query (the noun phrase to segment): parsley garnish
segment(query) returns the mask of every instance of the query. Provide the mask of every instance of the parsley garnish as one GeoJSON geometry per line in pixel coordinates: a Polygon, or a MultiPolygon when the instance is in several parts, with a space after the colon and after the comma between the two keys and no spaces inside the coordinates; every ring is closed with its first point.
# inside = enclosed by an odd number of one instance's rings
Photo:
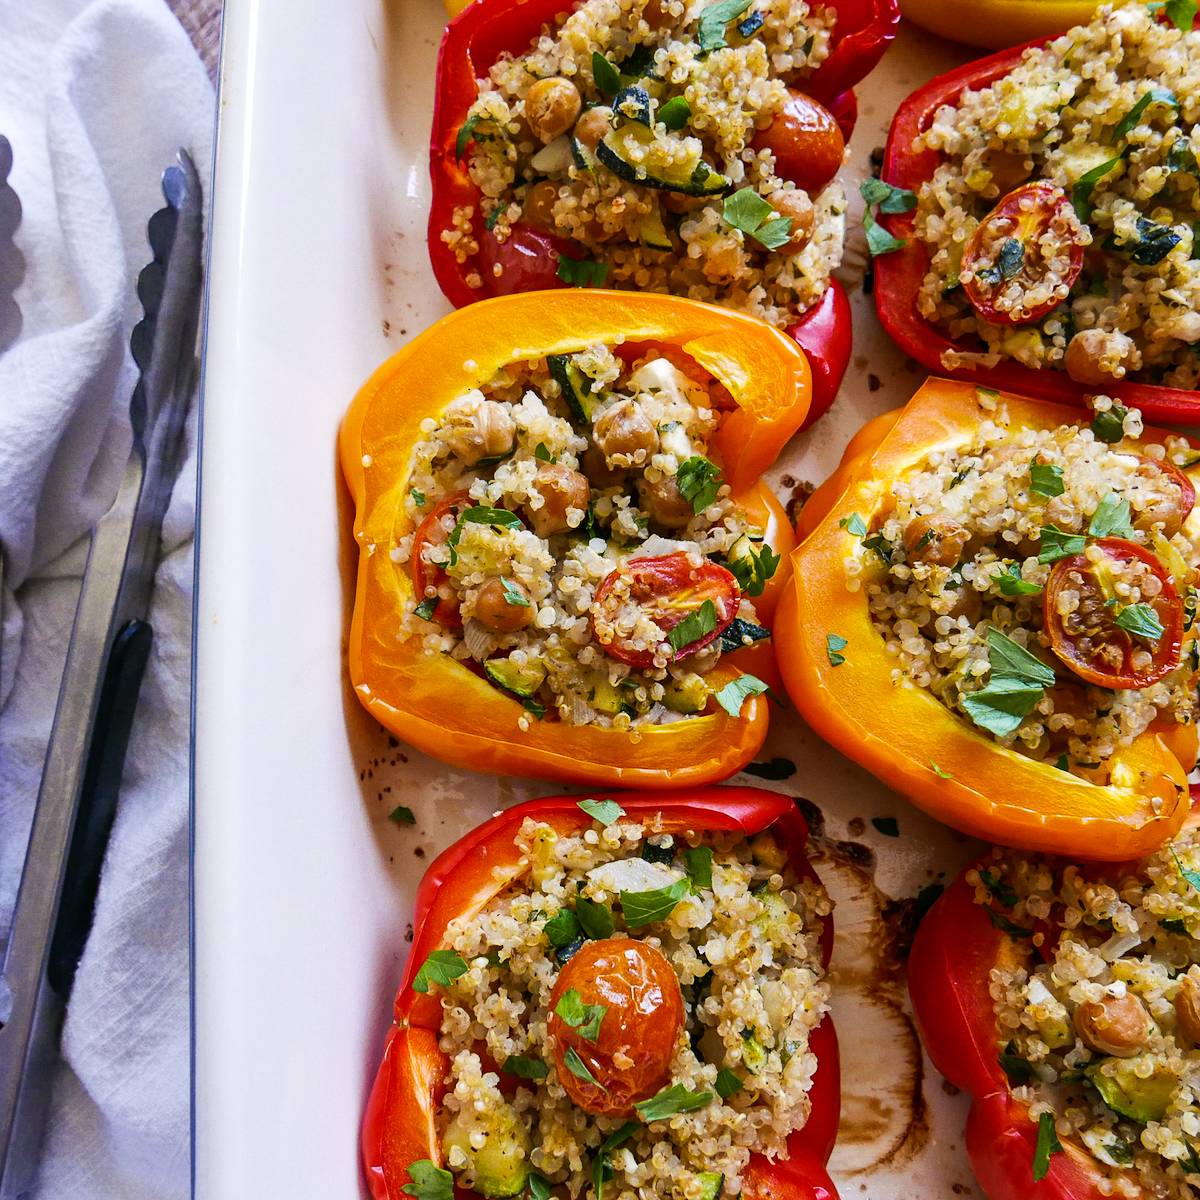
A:
{"type": "Polygon", "coordinates": [[[1078,179],[1072,189],[1072,202],[1077,215],[1081,221],[1086,222],[1091,218],[1091,197],[1097,183],[1122,161],[1122,156],[1118,156],[1091,169],[1078,179]]]}
{"type": "Polygon", "coordinates": [[[1059,529],[1053,525],[1042,526],[1039,532],[1039,563],[1048,564],[1068,556],[1082,553],[1086,546],[1086,538],[1080,534],[1072,534],[1059,529]]]}
{"type": "Polygon", "coordinates": [[[582,287],[599,286],[604,283],[609,269],[608,264],[587,260],[577,260],[565,255],[559,254],[556,275],[569,285],[582,287]]]}
{"type": "Polygon", "coordinates": [[[1002,594],[1009,596],[1037,594],[1041,589],[1039,585],[1024,580],[1020,565],[1015,562],[1010,562],[1004,573],[998,576],[996,581],[1002,594]]]}
{"type": "Polygon", "coordinates": [[[427,500],[425,493],[415,488],[410,490],[410,494],[414,502],[418,507],[422,507],[426,504],[427,500]]]}
{"type": "Polygon", "coordinates": [[[1015,938],[1023,938],[1032,937],[1034,931],[1016,924],[1004,915],[991,908],[985,908],[984,911],[993,926],[1015,938]]]}
{"type": "Polygon", "coordinates": [[[691,115],[691,110],[688,102],[683,96],[676,96],[665,102],[657,111],[657,118],[668,130],[677,131],[686,125],[691,115]]]}
{"type": "Polygon", "coordinates": [[[989,627],[987,633],[990,669],[989,681],[984,688],[963,696],[962,703],[966,712],[977,725],[1000,737],[1011,735],[1044,695],[1044,689],[1054,683],[1054,672],[1033,655],[993,627],[989,627]]]}
{"type": "Polygon", "coordinates": [[[616,67],[599,51],[593,51],[592,62],[593,78],[598,90],[606,96],[614,96],[621,88],[620,74],[616,67]]]}
{"type": "Polygon", "coordinates": [[[717,625],[716,609],[711,599],[706,599],[698,608],[687,615],[668,632],[667,639],[673,650],[678,653],[691,644],[698,641],[714,630],[717,625]]]}
{"type": "Polygon", "coordinates": [[[1031,491],[1036,494],[1049,498],[1061,496],[1065,489],[1063,479],[1063,470],[1060,466],[1040,464],[1036,459],[1030,465],[1031,491]]]}
{"type": "Polygon", "coordinates": [[[773,552],[764,540],[756,551],[752,542],[748,553],[735,559],[727,559],[726,566],[736,578],[743,593],[750,596],[762,595],[766,583],[775,573],[782,558],[773,552]]]}
{"type": "Polygon", "coordinates": [[[778,249],[790,240],[793,222],[791,218],[782,216],[751,187],[744,187],[723,200],[723,215],[726,222],[770,250],[778,249]]]}
{"type": "Polygon", "coordinates": [[[704,511],[716,498],[722,482],[722,474],[713,462],[702,456],[691,456],[679,466],[676,477],[676,482],[681,494],[692,503],[693,512],[698,514],[704,511]]]}
{"type": "Polygon", "coordinates": [[[742,17],[750,6],[752,0],[718,0],[701,10],[698,22],[697,37],[700,53],[704,55],[726,46],[725,31],[728,24],[732,21],[742,17]]]}
{"type": "Polygon", "coordinates": [[[545,1063],[537,1059],[519,1055],[511,1055],[503,1062],[502,1071],[523,1078],[533,1080],[540,1080],[546,1078],[548,1074],[548,1068],[545,1063]]]}
{"type": "Polygon", "coordinates": [[[626,925],[631,929],[636,929],[668,918],[680,900],[687,894],[689,886],[687,879],[680,879],[665,887],[641,892],[622,891],[619,896],[626,925]]]}
{"type": "Polygon", "coordinates": [[[1039,1116],[1037,1142],[1032,1167],[1033,1181],[1038,1182],[1047,1175],[1051,1156],[1063,1150],[1056,1133],[1054,1115],[1049,1112],[1044,1112],[1039,1116]]]}
{"type": "Polygon", "coordinates": [[[447,986],[468,971],[468,964],[457,952],[444,950],[434,950],[428,957],[419,969],[413,981],[412,987],[414,991],[424,994],[429,992],[430,985],[447,986]]]}
{"type": "Polygon", "coordinates": [[[701,846],[685,849],[684,854],[685,868],[694,888],[712,888],[712,869],[713,851],[711,847],[701,846]]]}
{"type": "Polygon", "coordinates": [[[539,442],[535,448],[534,452],[534,456],[537,460],[549,463],[554,463],[556,459],[543,442],[539,442]]]}
{"type": "Polygon", "coordinates": [[[530,607],[530,602],[516,583],[504,577],[500,577],[503,590],[505,603],[510,606],[525,607],[530,607]]]}
{"type": "Polygon", "coordinates": [[[455,157],[457,161],[461,161],[474,134],[475,129],[483,118],[480,114],[471,114],[460,128],[455,141],[455,157]]]}
{"type": "Polygon", "coordinates": [[[578,897],[575,906],[575,915],[584,934],[591,940],[602,940],[611,936],[615,927],[614,917],[611,910],[606,904],[583,897],[578,897]]]}
{"type": "Polygon", "coordinates": [[[765,682],[750,674],[744,673],[736,677],[715,693],[715,699],[728,714],[733,717],[739,716],[745,699],[768,692],[769,688],[765,682]]]}
{"type": "Polygon", "coordinates": [[[544,923],[543,929],[552,945],[558,947],[568,945],[578,937],[580,932],[580,927],[578,919],[570,909],[564,908],[544,923]]]}
{"type": "Polygon", "coordinates": [[[1017,1054],[1015,1044],[1010,1041],[998,1056],[999,1064],[1010,1082],[1018,1086],[1029,1083],[1036,1077],[1031,1063],[1017,1054]]]}
{"type": "Polygon", "coordinates": [[[438,1167],[429,1159],[420,1159],[409,1164],[408,1171],[411,1182],[402,1186],[401,1191],[420,1200],[453,1200],[454,1194],[453,1176],[449,1170],[438,1167]]]}
{"type": "Polygon", "coordinates": [[[601,1088],[601,1086],[573,1047],[568,1047],[564,1055],[564,1065],[578,1078],[601,1088]]]}
{"type": "Polygon", "coordinates": [[[1193,870],[1184,867],[1173,845],[1169,849],[1181,877],[1191,886],[1193,890],[1200,892],[1200,872],[1193,870]]]}
{"type": "Polygon", "coordinates": [[[1127,538],[1132,535],[1130,503],[1113,493],[1109,493],[1100,502],[1088,526],[1088,536],[1100,538],[1113,536],[1127,538]]]}
{"type": "Polygon", "coordinates": [[[1096,437],[1107,444],[1113,444],[1122,440],[1124,436],[1124,420],[1129,410],[1124,406],[1114,403],[1108,409],[1095,413],[1090,426],[1091,430],[1096,437]]]}
{"type": "Polygon", "coordinates": [[[729,1068],[721,1068],[718,1072],[714,1086],[719,1096],[723,1099],[727,1099],[744,1088],[744,1084],[740,1077],[729,1068]]]}
{"type": "Polygon", "coordinates": [[[545,1178],[535,1173],[531,1173],[528,1178],[528,1189],[532,1200],[550,1200],[551,1192],[551,1186],[545,1178]]]}
{"type": "Polygon", "coordinates": [[[1113,621],[1117,626],[1137,636],[1156,641],[1163,636],[1164,629],[1154,609],[1149,605],[1140,603],[1121,608],[1113,621]]]}
{"type": "Polygon", "coordinates": [[[681,1084],[675,1084],[665,1088],[649,1099],[635,1103],[635,1108],[646,1124],[677,1114],[696,1111],[709,1105],[715,1098],[714,1092],[708,1090],[692,1091],[681,1084]]]}
{"type": "Polygon", "coordinates": [[[1112,139],[1114,143],[1123,140],[1137,125],[1144,112],[1152,103],[1165,104],[1178,110],[1180,106],[1177,97],[1168,89],[1160,87],[1152,87],[1143,94],[1122,120],[1118,123],[1113,132],[1112,139]]]}
{"type": "Polygon", "coordinates": [[[607,1006],[598,1004],[584,1004],[578,991],[572,988],[567,990],[560,998],[554,1010],[557,1016],[586,1040],[593,1043],[597,1040],[602,1022],[607,1011],[607,1006]]]}
{"type": "Polygon", "coordinates": [[[431,597],[423,600],[415,606],[414,611],[415,615],[420,618],[427,621],[432,621],[438,605],[439,601],[438,597],[431,597]]]}
{"type": "Polygon", "coordinates": [[[826,633],[826,649],[828,660],[831,666],[836,667],[845,663],[846,659],[842,652],[848,645],[848,639],[836,633],[826,633]]]}
{"type": "Polygon", "coordinates": [[[513,529],[524,528],[521,519],[514,513],[505,509],[485,506],[472,506],[462,512],[449,536],[447,543],[450,548],[450,562],[453,566],[458,560],[457,549],[464,527],[467,523],[484,524],[497,528],[508,528],[513,529]]]}
{"type": "Polygon", "coordinates": [[[610,1174],[608,1167],[608,1156],[611,1151],[634,1135],[640,1129],[636,1121],[628,1121],[620,1127],[603,1142],[597,1151],[592,1164],[592,1177],[595,1200],[602,1200],[603,1185],[610,1174]]]}
{"type": "Polygon", "coordinates": [[[865,203],[863,221],[869,253],[874,257],[901,249],[907,244],[903,239],[895,238],[876,222],[875,213],[896,214],[910,211],[916,204],[915,194],[905,189],[896,188],[880,179],[872,178],[863,181],[860,185],[860,193],[865,203]]]}
{"type": "Polygon", "coordinates": [[[586,814],[603,826],[608,827],[625,814],[625,810],[616,802],[612,800],[600,800],[587,799],[577,802],[577,806],[586,814]]]}
{"type": "Polygon", "coordinates": [[[979,870],[979,875],[981,880],[988,892],[1008,908],[1014,908],[1019,900],[1018,894],[1012,888],[991,872],[986,870],[979,870]]]}
{"type": "Polygon", "coordinates": [[[841,518],[838,523],[841,528],[845,529],[854,536],[861,538],[865,538],[868,532],[867,527],[861,516],[857,512],[853,512],[849,517],[841,518]]]}

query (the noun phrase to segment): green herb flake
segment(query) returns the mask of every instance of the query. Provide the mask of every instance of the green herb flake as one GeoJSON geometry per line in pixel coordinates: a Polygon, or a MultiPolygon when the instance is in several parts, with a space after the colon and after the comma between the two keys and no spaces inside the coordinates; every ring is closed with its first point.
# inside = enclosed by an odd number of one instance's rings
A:
{"type": "Polygon", "coordinates": [[[593,1043],[597,1040],[603,1019],[607,1011],[607,1006],[597,1004],[591,1005],[583,1003],[579,992],[572,988],[563,993],[554,1010],[555,1014],[566,1024],[576,1031],[584,1039],[593,1043]]]}
{"type": "Polygon", "coordinates": [[[434,615],[438,606],[439,598],[435,596],[427,598],[423,600],[415,606],[414,613],[417,617],[423,620],[430,621],[434,620],[434,615]]]}
{"type": "Polygon", "coordinates": [[[1112,493],[1108,493],[1101,501],[1092,517],[1088,527],[1088,535],[1096,538],[1113,537],[1129,538],[1132,534],[1130,502],[1112,493]]]}
{"type": "Polygon", "coordinates": [[[945,770],[932,760],[929,761],[929,766],[939,778],[946,779],[950,779],[954,778],[953,774],[945,770]]]}
{"type": "Polygon", "coordinates": [[[612,911],[607,904],[580,896],[575,903],[575,915],[584,934],[591,940],[602,940],[611,936],[615,928],[615,923],[612,911]]]}
{"type": "Polygon", "coordinates": [[[1163,8],[1168,18],[1175,27],[1182,32],[1190,32],[1194,25],[1198,9],[1197,0],[1167,0],[1163,8]]]}
{"type": "Polygon", "coordinates": [[[411,489],[410,494],[415,504],[419,507],[423,507],[427,502],[427,498],[424,492],[414,488],[415,489],[411,489]]]}
{"type": "Polygon", "coordinates": [[[447,986],[468,971],[468,964],[457,952],[444,950],[434,950],[428,957],[419,969],[412,983],[413,990],[423,994],[428,993],[431,985],[447,986]]]}
{"type": "Polygon", "coordinates": [[[625,814],[625,810],[615,801],[586,799],[578,802],[577,806],[587,815],[591,817],[602,826],[608,827],[625,814]]]}
{"type": "Polygon", "coordinates": [[[514,582],[505,577],[501,577],[504,600],[507,605],[517,607],[530,607],[530,602],[520,587],[514,582]]]}
{"type": "Polygon", "coordinates": [[[1049,1112],[1044,1112],[1039,1116],[1037,1140],[1032,1167],[1033,1181],[1038,1182],[1048,1174],[1051,1155],[1062,1152],[1063,1148],[1056,1134],[1054,1114],[1049,1112]]]}
{"type": "Polygon", "coordinates": [[[479,113],[469,115],[459,130],[455,142],[455,155],[456,161],[461,161],[466,153],[468,146],[474,135],[475,130],[483,118],[479,113]]]}
{"type": "Polygon", "coordinates": [[[998,1056],[999,1064],[1010,1082],[1017,1086],[1025,1085],[1032,1082],[1036,1077],[1032,1064],[1016,1053],[1015,1043],[1010,1041],[1005,1048],[998,1056]]]}
{"type": "Polygon", "coordinates": [[[503,1064],[502,1070],[507,1073],[522,1078],[532,1080],[541,1080],[546,1078],[548,1074],[548,1068],[545,1063],[537,1059],[520,1055],[510,1055],[503,1064]]]}
{"type": "Polygon", "coordinates": [[[831,666],[836,667],[842,665],[846,662],[846,656],[841,653],[849,644],[848,639],[836,633],[826,633],[826,651],[828,660],[831,666]]]}
{"type": "Polygon", "coordinates": [[[979,870],[979,877],[988,892],[1007,908],[1014,908],[1019,900],[1018,893],[989,870],[979,870]]]}
{"type": "Polygon", "coordinates": [[[989,627],[987,634],[989,660],[993,679],[1000,677],[1011,677],[1032,685],[1051,686],[1055,680],[1054,672],[1034,655],[994,627],[989,627]]]}
{"type": "Polygon", "coordinates": [[[1008,564],[1005,571],[997,577],[996,581],[1002,594],[1007,596],[1032,595],[1039,593],[1042,589],[1039,585],[1025,581],[1019,564],[1013,562],[1008,564]]]}
{"type": "Polygon", "coordinates": [[[744,1085],[740,1077],[734,1072],[727,1068],[721,1068],[718,1072],[714,1085],[716,1092],[724,1101],[743,1089],[744,1085]]]}
{"type": "Polygon", "coordinates": [[[860,183],[860,193],[865,203],[877,206],[879,212],[890,214],[909,212],[916,206],[916,194],[912,191],[894,186],[878,178],[870,178],[860,183]]]}
{"type": "Polygon", "coordinates": [[[749,553],[736,559],[728,560],[725,565],[736,578],[743,593],[749,596],[757,596],[763,593],[767,581],[774,576],[781,561],[781,556],[774,553],[764,540],[756,549],[752,547],[749,553]]]}
{"type": "Polygon", "coordinates": [[[1031,491],[1035,494],[1049,498],[1061,496],[1065,489],[1063,478],[1063,470],[1060,466],[1040,464],[1035,458],[1030,467],[1031,491]]]}
{"type": "Polygon", "coordinates": [[[725,31],[729,23],[742,17],[750,7],[752,0],[716,0],[716,2],[708,5],[700,12],[697,29],[697,40],[700,52],[703,56],[726,46],[725,31]]]}
{"type": "Polygon", "coordinates": [[[604,96],[615,96],[621,87],[621,80],[619,70],[599,51],[594,51],[592,57],[592,64],[593,78],[597,88],[604,96]]]}
{"type": "Polygon", "coordinates": [[[388,819],[396,824],[414,825],[416,820],[415,816],[412,810],[406,806],[398,805],[388,815],[388,819]]]}
{"type": "Polygon", "coordinates": [[[689,890],[689,882],[685,879],[678,879],[666,887],[640,892],[621,891],[620,901],[626,925],[631,929],[638,929],[650,924],[667,919],[689,890]]]}
{"type": "Polygon", "coordinates": [[[601,286],[605,281],[609,269],[608,264],[587,260],[577,260],[565,255],[559,254],[556,275],[568,285],[582,287],[601,286]]]}
{"type": "Polygon", "coordinates": [[[551,453],[544,442],[539,442],[535,448],[534,453],[535,459],[543,462],[552,463],[556,462],[556,458],[551,453]]]}
{"type": "Polygon", "coordinates": [[[712,888],[712,871],[713,851],[711,847],[701,846],[684,850],[685,869],[695,889],[712,888]]]}
{"type": "Polygon", "coordinates": [[[908,243],[903,239],[897,238],[888,232],[883,226],[879,225],[868,207],[863,213],[863,224],[869,253],[872,258],[897,251],[904,248],[908,243]]]}
{"type": "Polygon", "coordinates": [[[603,1142],[597,1151],[592,1163],[592,1180],[595,1200],[602,1200],[603,1185],[611,1173],[608,1167],[608,1158],[611,1151],[632,1137],[641,1128],[636,1121],[628,1121],[620,1127],[603,1142]]]}
{"type": "Polygon", "coordinates": [[[677,654],[685,648],[702,639],[717,628],[717,619],[715,605],[711,599],[706,599],[699,608],[691,612],[674,626],[667,635],[668,643],[677,654]]]}
{"type": "Polygon", "coordinates": [[[649,1123],[664,1119],[675,1114],[693,1112],[708,1106],[715,1098],[714,1092],[707,1090],[692,1091],[681,1084],[675,1084],[665,1088],[649,1099],[638,1102],[634,1106],[644,1122],[649,1123]]]}
{"type": "Polygon", "coordinates": [[[856,511],[848,517],[840,519],[838,523],[841,528],[845,529],[853,535],[861,539],[866,537],[868,533],[867,527],[861,516],[856,511]]]}
{"type": "Polygon", "coordinates": [[[420,1200],[454,1200],[454,1186],[453,1177],[450,1171],[436,1166],[430,1159],[421,1159],[410,1163],[408,1167],[410,1182],[401,1187],[401,1191],[420,1200]]]}
{"type": "Polygon", "coordinates": [[[874,817],[871,822],[875,829],[884,836],[896,838],[900,837],[897,818],[891,817],[874,817]]]}
{"type": "Polygon", "coordinates": [[[1039,547],[1038,562],[1044,564],[1053,563],[1065,557],[1082,553],[1086,546],[1086,539],[1083,535],[1068,533],[1051,524],[1040,528],[1039,535],[1039,547]]]}
{"type": "Polygon", "coordinates": [[[790,240],[793,222],[791,218],[782,216],[751,187],[744,187],[723,200],[723,217],[730,226],[739,230],[770,250],[777,250],[790,240]]]}
{"type": "Polygon", "coordinates": [[[877,533],[862,540],[861,545],[877,554],[881,561],[890,565],[896,548],[884,538],[882,534],[877,533]]]}
{"type": "Polygon", "coordinates": [[[999,737],[1006,737],[1015,732],[1022,722],[1033,710],[1044,694],[1043,687],[1024,684],[1016,680],[1002,678],[962,698],[962,706],[974,723],[999,737]]]}
{"type": "Polygon", "coordinates": [[[490,231],[494,229],[495,226],[508,209],[508,205],[501,203],[492,209],[485,218],[485,228],[490,231]]]}
{"type": "Polygon", "coordinates": [[[552,946],[559,948],[568,945],[580,935],[580,924],[575,914],[572,910],[564,908],[544,923],[543,929],[552,946]]]}
{"type": "Polygon", "coordinates": [[[1124,436],[1124,422],[1129,410],[1124,406],[1114,403],[1107,409],[1096,412],[1090,425],[1091,430],[1097,439],[1108,444],[1113,444],[1121,441],[1124,436]]]}
{"type": "Polygon", "coordinates": [[[991,908],[984,908],[984,911],[992,925],[996,928],[1015,938],[1031,938],[1034,931],[1016,924],[1003,914],[991,908]]]}
{"type": "Polygon", "coordinates": [[[1154,86],[1144,93],[1115,128],[1111,140],[1115,143],[1125,139],[1139,123],[1143,114],[1151,104],[1162,104],[1178,110],[1180,106],[1177,97],[1169,89],[1154,86]]]}
{"type": "Polygon", "coordinates": [[[1088,171],[1077,180],[1073,186],[1071,195],[1073,207],[1080,220],[1087,223],[1091,216],[1091,199],[1095,186],[1122,161],[1122,156],[1119,155],[1088,171]]]}
{"type": "Polygon", "coordinates": [[[563,1061],[568,1070],[579,1079],[599,1087],[601,1086],[573,1047],[568,1047],[564,1055],[563,1061]]]}
{"type": "Polygon", "coordinates": [[[531,1200],[549,1200],[551,1193],[551,1185],[545,1178],[535,1173],[530,1173],[528,1180],[528,1189],[531,1200]]]}
{"type": "Polygon", "coordinates": [[[702,456],[691,456],[679,466],[676,477],[676,482],[681,494],[692,503],[694,513],[699,514],[715,501],[723,480],[721,473],[714,463],[702,456]]]}
{"type": "Polygon", "coordinates": [[[715,698],[722,708],[732,717],[738,717],[746,699],[769,691],[769,687],[765,682],[750,674],[743,673],[732,680],[714,694],[715,698]]]}
{"type": "Polygon", "coordinates": [[[1195,891],[1200,892],[1200,872],[1185,868],[1176,851],[1173,845],[1169,848],[1180,875],[1189,885],[1195,891]]]}
{"type": "Polygon", "coordinates": [[[545,706],[532,698],[524,698],[521,706],[538,720],[542,720],[545,716],[546,710],[545,706]]]}
{"type": "Polygon", "coordinates": [[[669,131],[677,131],[687,124],[691,116],[691,110],[688,102],[683,96],[676,96],[662,104],[657,111],[657,118],[669,131]]]}
{"type": "Polygon", "coordinates": [[[1121,608],[1113,621],[1117,626],[1137,636],[1153,641],[1159,640],[1164,633],[1164,629],[1153,607],[1147,604],[1140,603],[1121,608]]]}

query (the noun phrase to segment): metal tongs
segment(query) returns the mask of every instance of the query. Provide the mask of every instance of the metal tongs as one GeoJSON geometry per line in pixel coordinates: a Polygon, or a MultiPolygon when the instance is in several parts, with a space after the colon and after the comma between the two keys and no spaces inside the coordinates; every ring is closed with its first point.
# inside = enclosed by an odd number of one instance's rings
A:
{"type": "Polygon", "coordinates": [[[62,1018],[91,923],[104,850],[113,819],[127,743],[152,638],[148,617],[163,518],[181,464],[184,428],[193,385],[201,287],[202,199],[200,182],[191,158],[183,149],[161,179],[166,205],[149,219],[148,236],[154,258],[138,277],[138,293],[144,312],[129,341],[140,375],[129,406],[134,445],[116,500],[93,532],[0,982],[0,1198],[19,1197],[31,1184],[38,1163],[62,1018]]]}

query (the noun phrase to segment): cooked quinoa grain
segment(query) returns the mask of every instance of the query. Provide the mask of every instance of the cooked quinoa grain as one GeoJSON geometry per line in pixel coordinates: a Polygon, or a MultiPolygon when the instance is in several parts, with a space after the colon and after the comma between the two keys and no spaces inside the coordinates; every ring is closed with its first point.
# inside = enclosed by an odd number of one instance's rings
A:
{"type": "Polygon", "coordinates": [[[518,833],[526,869],[480,912],[452,921],[442,948],[462,973],[438,990],[444,1001],[440,1045],[450,1062],[438,1127],[445,1162],[459,1184],[492,1196],[523,1192],[531,1172],[575,1197],[597,1198],[596,1162],[607,1159],[602,1192],[610,1200],[656,1197],[695,1200],[737,1195],[751,1151],[786,1157],[786,1137],[807,1122],[815,1061],[808,1039],[828,1009],[819,942],[820,920],[832,906],[817,883],[793,876],[773,836],[669,836],[627,819],[568,837],[530,817],[518,833]],[[688,884],[688,850],[702,845],[712,851],[711,879],[688,884]],[[669,1087],[694,1098],[680,1110],[668,1103],[660,1113],[633,1105],[662,1096],[669,1087]],[[655,971],[653,987],[642,988],[639,1012],[617,1000],[648,969],[655,971]],[[660,888],[674,896],[646,922],[636,900],[660,888]],[[608,963],[604,993],[588,980],[597,961],[608,963]],[[572,974],[572,961],[589,967],[572,974]],[[617,1145],[601,1150],[621,1130],[617,1145]]]}
{"type": "Polygon", "coordinates": [[[820,299],[842,254],[845,196],[834,177],[844,158],[843,137],[828,110],[804,94],[805,82],[829,55],[835,10],[801,0],[761,0],[727,21],[713,23],[709,0],[586,0],[518,56],[504,54],[478,83],[479,95],[467,114],[466,168],[480,193],[479,205],[459,206],[440,236],[462,264],[483,263],[471,286],[504,292],[504,243],[521,244],[530,229],[543,239],[532,248],[544,258],[549,234],[571,259],[599,264],[604,285],[670,293],[728,305],[784,326],[820,299]]]}
{"type": "Polygon", "coordinates": [[[1200,900],[1200,837],[1191,829],[1133,868],[1086,868],[996,851],[988,865],[967,875],[978,901],[1021,933],[991,973],[1000,1051],[1015,1097],[1029,1106],[1034,1117],[1051,1112],[1060,1140],[1080,1146],[1097,1160],[1114,1197],[1192,1198],[1200,1181],[1200,900]]]}
{"type": "Polygon", "coordinates": [[[1196,240],[1200,209],[1197,120],[1200,116],[1200,32],[1183,33],[1141,3],[1101,7],[1090,24],[1073,29],[1044,48],[1027,50],[1018,66],[986,88],[965,91],[955,104],[941,107],[913,149],[935,151],[943,161],[919,191],[915,228],[932,255],[918,298],[920,313],[968,349],[944,352],[946,369],[1014,360],[1028,367],[1064,370],[1079,383],[1099,389],[1127,378],[1189,389],[1200,383],[1200,253],[1196,240]],[[1040,197],[1025,224],[1003,198],[1019,187],[1040,197]]]}
{"type": "Polygon", "coordinates": [[[894,678],[911,680],[1004,744],[1098,783],[1107,781],[1107,759],[1155,723],[1186,724],[1195,721],[1197,667],[1193,629],[1200,550],[1191,513],[1195,492],[1182,470],[1197,457],[1183,437],[1139,444],[1140,419],[1102,398],[1093,424],[1044,429],[1010,426],[1006,406],[997,400],[973,443],[937,452],[892,485],[892,500],[846,559],[848,587],[865,590],[873,622],[896,660],[894,678]]]}

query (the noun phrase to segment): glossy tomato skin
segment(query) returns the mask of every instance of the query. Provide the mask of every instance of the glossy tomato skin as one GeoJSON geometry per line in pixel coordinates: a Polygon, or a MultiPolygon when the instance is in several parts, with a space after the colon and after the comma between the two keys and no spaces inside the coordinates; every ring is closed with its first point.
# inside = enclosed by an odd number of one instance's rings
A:
{"type": "Polygon", "coordinates": [[[1156,503],[1145,510],[1134,519],[1135,527],[1149,530],[1156,522],[1168,539],[1178,532],[1195,506],[1196,493],[1195,488],[1187,475],[1165,459],[1155,459],[1148,456],[1139,456],[1139,472],[1150,472],[1161,476],[1179,491],[1179,500],[1173,504],[1156,503]]]}
{"type": "Polygon", "coordinates": [[[775,154],[775,170],[778,175],[813,195],[819,193],[836,175],[844,160],[845,140],[835,115],[821,103],[799,91],[789,88],[789,99],[770,125],[753,139],[752,148],[756,150],[769,149],[775,154]]]}
{"type": "Polygon", "coordinates": [[[606,577],[598,588],[592,607],[593,631],[597,641],[610,657],[642,669],[653,667],[658,647],[645,648],[634,645],[611,625],[615,617],[626,601],[633,601],[667,633],[710,599],[716,611],[716,625],[712,630],[675,651],[667,650],[666,661],[677,661],[697,652],[715,641],[735,618],[740,602],[740,588],[736,579],[726,568],[705,559],[697,563],[689,553],[681,551],[668,555],[628,560],[606,577]]]}
{"type": "Polygon", "coordinates": [[[1137,690],[1157,682],[1179,665],[1182,636],[1183,609],[1170,575],[1157,558],[1138,544],[1123,538],[1097,538],[1091,546],[1100,549],[1113,569],[1140,564],[1152,572],[1162,586],[1159,595],[1148,602],[1163,627],[1163,634],[1150,647],[1153,657],[1149,670],[1137,671],[1130,660],[1134,651],[1148,646],[1114,623],[1115,609],[1107,604],[1096,574],[1097,566],[1082,553],[1061,558],[1052,569],[1044,593],[1044,621],[1055,655],[1078,676],[1100,687],[1137,690]],[[1084,618],[1093,624],[1080,635],[1066,628],[1058,600],[1067,589],[1081,591],[1080,603],[1088,605],[1084,618]],[[1116,646],[1122,654],[1120,667],[1103,661],[1079,644],[1082,635],[1099,638],[1102,646],[1116,646]],[[1077,576],[1084,580],[1081,588],[1077,576]]]}
{"type": "Polygon", "coordinates": [[[488,230],[480,231],[478,261],[483,283],[480,296],[507,295],[520,292],[565,287],[565,283],[557,274],[560,256],[582,259],[589,256],[570,241],[520,222],[513,226],[509,235],[502,243],[488,230]]]}
{"type": "Polygon", "coordinates": [[[1068,265],[1059,282],[1069,290],[1082,270],[1086,248],[1075,234],[1081,227],[1069,198],[1061,188],[1045,181],[1034,181],[1016,188],[1001,199],[969,238],[962,257],[963,289],[978,314],[986,321],[1000,325],[1022,325],[1038,320],[1063,302],[1066,297],[1051,296],[1029,307],[1015,310],[998,307],[999,285],[987,276],[988,267],[979,267],[985,247],[1002,237],[1006,240],[1015,239],[1022,245],[1023,263],[1013,278],[1031,284],[1039,282],[1037,266],[1031,276],[1028,270],[1029,251],[1054,222],[1061,225],[1067,241],[1068,265]]]}
{"type": "Polygon", "coordinates": [[[470,505],[469,494],[464,491],[446,498],[437,504],[418,526],[413,542],[411,556],[411,571],[417,603],[425,599],[429,587],[439,590],[439,599],[432,618],[447,628],[456,629],[463,627],[458,600],[443,593],[443,586],[449,577],[442,568],[423,562],[423,551],[426,545],[443,545],[451,534],[443,519],[448,514],[456,515],[470,505]]]}
{"type": "Polygon", "coordinates": [[[554,1041],[555,1066],[559,1080],[576,1106],[598,1115],[630,1115],[634,1104],[653,1095],[669,1082],[671,1063],[684,1019],[683,1001],[676,973],[661,952],[647,943],[626,936],[587,942],[562,968],[551,995],[549,1030],[554,1041]],[[563,996],[570,990],[578,992],[583,1005],[603,1005],[605,1010],[595,1042],[585,1039],[554,1012],[563,996]],[[597,1082],[581,1079],[564,1063],[568,1050],[574,1050],[597,1082]]]}

